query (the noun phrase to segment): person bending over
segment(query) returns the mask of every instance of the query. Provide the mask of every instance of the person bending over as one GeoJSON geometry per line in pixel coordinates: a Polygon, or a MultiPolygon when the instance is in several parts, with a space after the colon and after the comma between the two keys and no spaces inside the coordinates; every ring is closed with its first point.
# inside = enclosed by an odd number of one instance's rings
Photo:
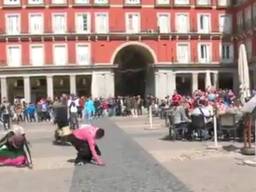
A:
{"type": "Polygon", "coordinates": [[[95,161],[97,165],[104,165],[104,163],[101,158],[101,153],[96,143],[96,139],[100,139],[104,137],[105,131],[102,129],[92,125],[85,125],[80,128],[75,130],[71,134],[67,136],[67,140],[76,148],[77,152],[77,156],[75,160],[75,165],[82,165],[86,163],[91,162],[91,159],[95,161]]]}
{"type": "Polygon", "coordinates": [[[1,140],[0,138],[0,165],[25,166],[29,166],[27,167],[32,168],[32,160],[29,147],[27,139],[26,139],[24,130],[21,126],[17,125],[13,125],[13,129],[7,133],[6,134],[1,140]]]}

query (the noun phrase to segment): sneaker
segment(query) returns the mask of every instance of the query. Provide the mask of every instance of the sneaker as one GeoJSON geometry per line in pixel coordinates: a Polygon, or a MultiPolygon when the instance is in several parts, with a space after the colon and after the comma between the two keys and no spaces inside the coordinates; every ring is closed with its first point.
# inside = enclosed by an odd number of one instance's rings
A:
{"type": "Polygon", "coordinates": [[[85,163],[81,161],[76,163],[75,162],[75,166],[83,166],[85,163]]]}

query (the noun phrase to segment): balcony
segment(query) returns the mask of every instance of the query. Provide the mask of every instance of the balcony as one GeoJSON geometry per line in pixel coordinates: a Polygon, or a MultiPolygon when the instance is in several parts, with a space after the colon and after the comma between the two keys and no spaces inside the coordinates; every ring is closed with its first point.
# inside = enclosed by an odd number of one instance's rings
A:
{"type": "Polygon", "coordinates": [[[198,33],[197,31],[192,30],[188,32],[181,32],[177,31],[163,32],[161,33],[158,28],[145,29],[141,31],[136,32],[128,32],[123,29],[119,29],[121,30],[110,28],[110,32],[106,33],[98,33],[94,32],[82,33],[77,32],[72,28],[67,30],[67,32],[60,33],[56,33],[51,30],[47,29],[41,34],[32,34],[28,32],[22,32],[18,34],[7,34],[4,29],[0,29],[0,40],[8,41],[9,40],[28,40],[33,39],[40,40],[44,39],[45,40],[61,39],[59,40],[69,39],[76,40],[74,39],[85,40],[89,39],[94,40],[105,40],[109,39],[116,40],[131,40],[148,39],[152,40],[162,39],[166,39],[170,40],[170,38],[187,39],[193,38],[194,39],[212,39],[210,38],[219,39],[225,36],[230,37],[230,35],[226,35],[219,32],[212,32],[205,34],[198,33]]]}
{"type": "Polygon", "coordinates": [[[141,7],[141,0],[124,0],[123,5],[124,3],[124,7],[141,7]]]}

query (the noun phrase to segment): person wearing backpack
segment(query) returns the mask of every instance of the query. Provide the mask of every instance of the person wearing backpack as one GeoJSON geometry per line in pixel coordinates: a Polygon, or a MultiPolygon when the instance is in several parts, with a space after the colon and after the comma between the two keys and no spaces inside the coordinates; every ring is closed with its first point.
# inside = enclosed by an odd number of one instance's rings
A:
{"type": "Polygon", "coordinates": [[[79,124],[78,123],[78,107],[76,105],[75,101],[71,101],[70,105],[69,106],[69,112],[70,128],[73,129],[74,129],[78,128],[79,124]]]}

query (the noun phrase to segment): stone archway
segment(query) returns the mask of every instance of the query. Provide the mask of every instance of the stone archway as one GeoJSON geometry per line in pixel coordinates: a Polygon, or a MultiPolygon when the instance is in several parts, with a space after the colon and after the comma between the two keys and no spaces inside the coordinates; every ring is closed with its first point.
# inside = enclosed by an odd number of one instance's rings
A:
{"type": "Polygon", "coordinates": [[[155,55],[152,54],[152,50],[145,46],[138,44],[129,44],[129,45],[122,47],[116,54],[113,62],[119,66],[115,71],[115,92],[116,96],[125,96],[129,95],[130,96],[139,95],[144,96],[148,94],[154,94],[154,71],[151,64],[155,63],[155,55]]]}

